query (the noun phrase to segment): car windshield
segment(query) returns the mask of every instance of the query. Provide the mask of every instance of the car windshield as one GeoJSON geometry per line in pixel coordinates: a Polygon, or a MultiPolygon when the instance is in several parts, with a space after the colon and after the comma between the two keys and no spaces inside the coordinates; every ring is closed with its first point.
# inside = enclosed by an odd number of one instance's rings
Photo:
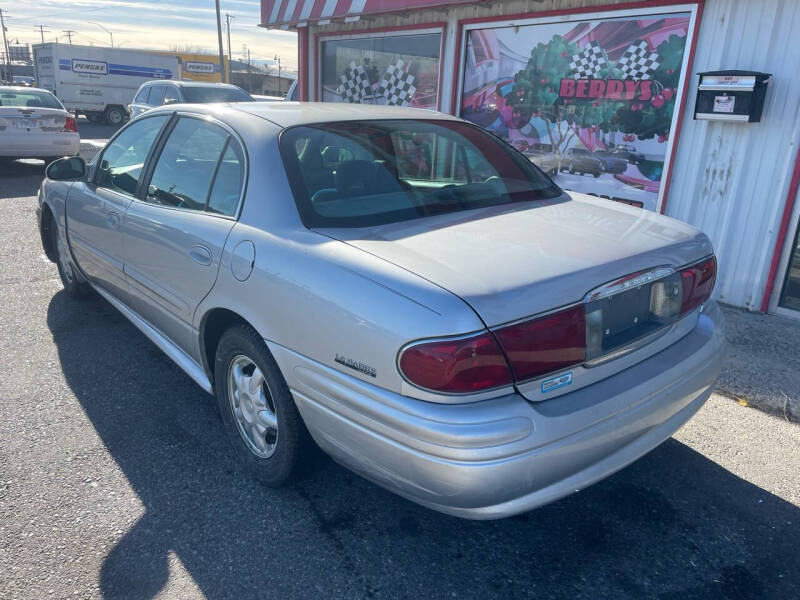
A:
{"type": "Polygon", "coordinates": [[[0,92],[0,106],[25,107],[37,107],[46,108],[63,109],[63,107],[56,97],[47,92],[39,91],[6,91],[4,90],[0,92]]]}
{"type": "Polygon", "coordinates": [[[252,97],[243,90],[239,88],[233,88],[209,86],[208,87],[190,86],[183,87],[183,93],[187,103],[204,103],[227,102],[250,102],[254,101],[252,97]]]}
{"type": "Polygon", "coordinates": [[[562,192],[548,177],[523,156],[484,130],[463,122],[444,120],[371,120],[341,122],[292,127],[283,132],[280,143],[281,151],[301,217],[307,227],[355,227],[391,223],[415,218],[525,201],[555,198],[562,192]]]}

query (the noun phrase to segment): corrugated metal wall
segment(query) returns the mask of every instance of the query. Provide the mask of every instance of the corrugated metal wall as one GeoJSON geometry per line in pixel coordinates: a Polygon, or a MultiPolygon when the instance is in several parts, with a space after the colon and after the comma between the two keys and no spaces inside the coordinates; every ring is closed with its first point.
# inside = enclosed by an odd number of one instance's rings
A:
{"type": "Polygon", "coordinates": [[[720,263],[717,293],[721,301],[753,310],[759,310],[800,138],[800,4],[798,0],[707,0],[702,17],[693,70],[742,69],[772,73],[761,123],[741,124],[692,120],[698,78],[693,74],[681,133],[676,154],[672,181],[666,208],[667,214],[688,222],[707,232],[713,241],[720,263]]]}

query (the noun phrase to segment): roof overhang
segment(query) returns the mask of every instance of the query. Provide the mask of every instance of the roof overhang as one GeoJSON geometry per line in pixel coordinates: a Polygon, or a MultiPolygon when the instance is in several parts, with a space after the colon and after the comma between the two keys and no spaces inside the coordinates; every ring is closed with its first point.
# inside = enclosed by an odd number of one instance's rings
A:
{"type": "Polygon", "coordinates": [[[486,0],[261,0],[261,27],[272,29],[295,29],[306,26],[310,23],[324,25],[336,20],[347,22],[354,22],[365,16],[405,12],[415,9],[443,8],[454,5],[465,4],[475,4],[486,0]]]}

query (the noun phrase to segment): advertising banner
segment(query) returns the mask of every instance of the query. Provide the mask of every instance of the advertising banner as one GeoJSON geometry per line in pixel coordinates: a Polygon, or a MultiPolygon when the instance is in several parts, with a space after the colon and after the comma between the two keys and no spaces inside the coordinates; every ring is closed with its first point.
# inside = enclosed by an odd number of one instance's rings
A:
{"type": "MultiPolygon", "coordinates": [[[[186,80],[209,82],[220,82],[222,77],[222,72],[219,61],[219,57],[215,55],[184,53],[175,53],[181,64],[181,79],[186,80]]],[[[225,68],[227,68],[227,56],[225,59],[225,68]]]]}
{"type": "Polygon", "coordinates": [[[378,37],[366,37],[342,40],[326,40],[321,43],[321,101],[375,104],[435,109],[438,105],[438,89],[441,37],[441,33],[423,33],[419,34],[378,37]]]}
{"type": "Polygon", "coordinates": [[[563,188],[631,203],[652,210],[657,209],[679,88],[684,76],[683,67],[691,16],[689,12],[477,29],[467,31],[466,60],[460,115],[492,131],[515,146],[550,175],[563,188]]]}

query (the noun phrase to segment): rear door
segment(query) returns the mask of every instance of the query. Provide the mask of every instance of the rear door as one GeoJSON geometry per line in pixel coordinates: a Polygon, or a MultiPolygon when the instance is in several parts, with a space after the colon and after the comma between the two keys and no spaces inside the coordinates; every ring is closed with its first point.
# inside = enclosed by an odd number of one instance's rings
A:
{"type": "Polygon", "coordinates": [[[124,225],[125,245],[125,271],[131,284],[135,309],[143,317],[197,360],[192,321],[195,309],[214,285],[225,241],[234,224],[241,198],[245,173],[244,153],[241,144],[231,130],[220,124],[192,116],[180,116],[173,124],[166,140],[162,143],[140,199],[132,203],[127,212],[124,225]]]}
{"type": "Polygon", "coordinates": [[[72,187],[67,201],[68,235],[71,247],[80,267],[93,283],[105,289],[122,301],[129,305],[128,289],[123,270],[123,238],[120,231],[129,205],[137,193],[145,164],[159,134],[169,119],[169,114],[143,118],[130,124],[117,135],[103,151],[91,181],[75,183],[72,187]]]}

